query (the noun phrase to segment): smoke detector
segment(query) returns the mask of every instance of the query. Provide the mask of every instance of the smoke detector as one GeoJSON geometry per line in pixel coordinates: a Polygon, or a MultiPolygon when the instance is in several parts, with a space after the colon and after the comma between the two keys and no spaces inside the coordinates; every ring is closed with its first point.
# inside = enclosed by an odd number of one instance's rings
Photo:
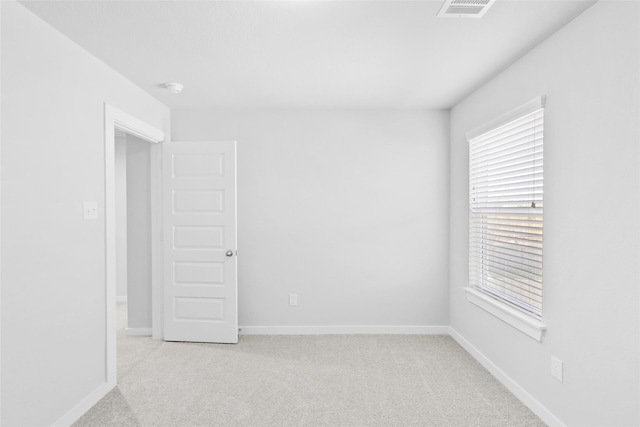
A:
{"type": "Polygon", "coordinates": [[[166,83],[165,82],[164,87],[170,91],[171,93],[176,94],[180,93],[183,89],[184,87],[183,85],[179,83],[172,82],[170,83],[166,83]]]}
{"type": "Polygon", "coordinates": [[[479,18],[483,16],[489,8],[496,0],[445,0],[445,1],[437,15],[439,17],[468,18],[479,18]]]}

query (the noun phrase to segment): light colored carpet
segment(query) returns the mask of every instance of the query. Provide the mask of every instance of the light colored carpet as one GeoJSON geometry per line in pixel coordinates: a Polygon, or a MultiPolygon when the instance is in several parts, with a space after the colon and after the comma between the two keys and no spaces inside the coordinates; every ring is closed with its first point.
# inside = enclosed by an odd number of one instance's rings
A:
{"type": "Polygon", "coordinates": [[[340,336],[241,336],[240,344],[231,345],[158,342],[150,339],[119,336],[119,385],[78,421],[74,426],[147,426],[152,427],[171,426],[184,427],[209,426],[544,426],[543,422],[508,391],[453,340],[446,336],[376,336],[362,335],[340,336]]]}

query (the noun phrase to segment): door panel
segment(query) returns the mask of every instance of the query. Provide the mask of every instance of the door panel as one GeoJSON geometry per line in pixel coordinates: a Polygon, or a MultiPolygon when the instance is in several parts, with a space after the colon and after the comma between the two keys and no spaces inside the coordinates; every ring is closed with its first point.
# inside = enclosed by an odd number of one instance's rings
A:
{"type": "Polygon", "coordinates": [[[236,151],[235,142],[173,142],[163,144],[163,170],[164,298],[164,339],[168,341],[180,341],[234,343],[238,342],[237,299],[236,216],[236,151]]]}

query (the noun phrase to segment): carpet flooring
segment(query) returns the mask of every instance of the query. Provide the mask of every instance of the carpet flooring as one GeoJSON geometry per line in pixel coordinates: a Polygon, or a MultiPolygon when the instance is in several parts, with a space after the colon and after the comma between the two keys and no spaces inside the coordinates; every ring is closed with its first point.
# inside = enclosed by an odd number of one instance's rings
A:
{"type": "Polygon", "coordinates": [[[545,426],[543,422],[507,390],[449,336],[371,335],[305,336],[242,336],[236,345],[161,342],[144,337],[127,337],[122,330],[126,320],[126,304],[119,305],[118,367],[118,386],[75,423],[76,427],[95,426],[142,427],[253,426],[545,426]]]}

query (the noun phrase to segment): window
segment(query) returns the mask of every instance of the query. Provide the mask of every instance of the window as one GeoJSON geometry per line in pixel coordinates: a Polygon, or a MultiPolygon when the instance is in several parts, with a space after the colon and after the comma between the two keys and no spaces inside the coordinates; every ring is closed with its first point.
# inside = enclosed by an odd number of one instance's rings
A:
{"type": "MultiPolygon", "coordinates": [[[[469,272],[470,286],[482,294],[509,306],[508,311],[515,309],[537,319],[542,318],[543,264],[543,136],[544,98],[541,97],[481,128],[467,134],[469,145],[469,272]]],[[[545,328],[539,323],[539,329],[545,328]]]]}

